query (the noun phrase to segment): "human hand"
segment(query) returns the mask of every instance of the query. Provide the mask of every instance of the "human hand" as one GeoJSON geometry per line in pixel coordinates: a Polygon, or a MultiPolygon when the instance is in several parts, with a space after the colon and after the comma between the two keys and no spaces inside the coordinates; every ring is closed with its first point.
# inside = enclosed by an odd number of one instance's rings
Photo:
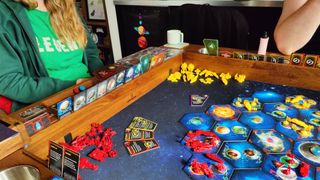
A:
{"type": "Polygon", "coordinates": [[[76,82],[76,84],[79,84],[84,82],[88,80],[90,78],[81,78],[80,80],[79,78],[76,82]]]}

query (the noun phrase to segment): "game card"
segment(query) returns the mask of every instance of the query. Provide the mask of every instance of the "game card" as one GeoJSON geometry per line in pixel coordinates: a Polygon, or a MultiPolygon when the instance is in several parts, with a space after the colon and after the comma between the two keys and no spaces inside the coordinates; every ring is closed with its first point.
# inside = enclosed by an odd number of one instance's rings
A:
{"type": "Polygon", "coordinates": [[[87,90],[86,97],[86,104],[88,104],[96,100],[97,98],[97,85],[96,85],[92,87],[87,90]]]}
{"type": "Polygon", "coordinates": [[[153,140],[136,141],[124,142],[124,146],[125,146],[130,156],[133,156],[146,152],[156,149],[160,147],[158,143],[157,143],[155,139],[151,139],[153,140]]]}
{"type": "Polygon", "coordinates": [[[69,97],[65,99],[52,106],[51,105],[51,110],[55,113],[58,119],[61,119],[66,116],[70,114],[71,114],[71,113],[73,109],[72,106],[73,108],[73,101],[71,97],[69,97]]]}
{"type": "Polygon", "coordinates": [[[63,178],[66,180],[78,180],[79,174],[80,156],[80,154],[69,149],[65,149],[64,153],[63,164],[63,178]]]}
{"type": "Polygon", "coordinates": [[[111,77],[108,79],[107,89],[107,93],[113,90],[114,88],[115,90],[116,84],[116,76],[118,75],[115,75],[111,77]]]}
{"type": "Polygon", "coordinates": [[[219,44],[217,39],[204,39],[203,41],[204,45],[208,52],[208,55],[213,56],[218,56],[219,52],[218,54],[219,48],[219,44]]]}
{"type": "Polygon", "coordinates": [[[207,100],[209,96],[207,95],[190,95],[190,106],[200,107],[204,105],[207,100]]]}
{"type": "Polygon", "coordinates": [[[49,144],[49,158],[48,165],[49,169],[59,176],[62,176],[63,172],[63,158],[64,150],[63,146],[60,145],[52,141],[50,141],[49,144]]]}
{"type": "Polygon", "coordinates": [[[39,105],[34,107],[33,107],[19,114],[19,115],[22,119],[29,120],[39,115],[40,114],[41,114],[46,111],[47,111],[47,108],[43,105],[39,105]]]}
{"type": "Polygon", "coordinates": [[[116,87],[118,87],[124,84],[125,78],[125,70],[124,70],[122,71],[121,71],[117,74],[116,79],[116,87]]]}
{"type": "Polygon", "coordinates": [[[149,140],[154,138],[154,133],[151,131],[147,131],[136,129],[134,129],[126,128],[125,133],[125,141],[134,141],[145,140],[149,140]]]}
{"type": "Polygon", "coordinates": [[[97,98],[99,98],[103,96],[107,93],[107,86],[108,80],[109,79],[105,80],[99,83],[98,86],[98,91],[97,98]]]}
{"type": "Polygon", "coordinates": [[[154,131],[156,129],[157,125],[158,124],[154,122],[149,120],[142,117],[134,117],[128,128],[133,129],[137,129],[149,131],[154,131]]]}
{"type": "Polygon", "coordinates": [[[86,105],[86,91],[82,91],[84,92],[81,92],[75,95],[74,98],[74,102],[73,111],[77,111],[78,110],[84,106],[86,105]]]}

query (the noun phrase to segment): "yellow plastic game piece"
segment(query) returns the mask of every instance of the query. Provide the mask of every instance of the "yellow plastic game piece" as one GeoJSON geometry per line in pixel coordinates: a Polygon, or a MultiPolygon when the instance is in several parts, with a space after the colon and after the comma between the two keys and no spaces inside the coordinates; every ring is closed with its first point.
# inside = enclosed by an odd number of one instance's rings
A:
{"type": "Polygon", "coordinates": [[[200,78],[199,81],[205,84],[205,80],[202,78],[200,78]]]}
{"type": "Polygon", "coordinates": [[[221,79],[224,85],[228,85],[228,80],[226,78],[222,77],[221,79]]]}
{"type": "Polygon", "coordinates": [[[288,127],[290,123],[286,120],[282,122],[283,126],[284,126],[288,127]]]}
{"type": "Polygon", "coordinates": [[[199,75],[201,71],[200,69],[196,69],[194,72],[197,74],[195,75],[199,75]]]}
{"type": "Polygon", "coordinates": [[[186,82],[187,82],[187,76],[185,74],[181,77],[183,77],[183,81],[186,82]]]}
{"type": "Polygon", "coordinates": [[[200,73],[200,76],[202,76],[208,71],[206,69],[204,70],[200,73]]]}
{"type": "Polygon", "coordinates": [[[181,66],[181,70],[183,71],[187,71],[187,67],[188,67],[187,63],[183,63],[181,66]]]}
{"type": "Polygon", "coordinates": [[[308,137],[312,134],[311,133],[310,131],[302,130],[298,132],[300,133],[299,134],[304,137],[308,137]]]}
{"type": "Polygon", "coordinates": [[[219,79],[219,77],[217,73],[215,72],[213,72],[213,76],[218,79],[219,79]]]}
{"type": "Polygon", "coordinates": [[[187,68],[189,72],[190,70],[192,72],[193,71],[195,67],[194,64],[189,64],[187,68]]]}
{"type": "Polygon", "coordinates": [[[245,80],[246,76],[244,75],[242,75],[236,74],[234,78],[236,80],[240,83],[243,83],[245,80]]]}
{"type": "Polygon", "coordinates": [[[193,76],[195,77],[190,80],[190,84],[195,83],[197,81],[198,77],[199,76],[193,76]]]}
{"type": "Polygon", "coordinates": [[[225,76],[225,78],[228,80],[232,78],[230,77],[232,77],[230,73],[227,73],[225,76]]]}
{"type": "Polygon", "coordinates": [[[252,111],[252,107],[249,101],[248,100],[244,100],[243,104],[245,108],[249,111],[252,111]]]}
{"type": "Polygon", "coordinates": [[[181,80],[181,78],[182,74],[180,72],[176,72],[175,71],[174,76],[177,80],[181,80]]]}

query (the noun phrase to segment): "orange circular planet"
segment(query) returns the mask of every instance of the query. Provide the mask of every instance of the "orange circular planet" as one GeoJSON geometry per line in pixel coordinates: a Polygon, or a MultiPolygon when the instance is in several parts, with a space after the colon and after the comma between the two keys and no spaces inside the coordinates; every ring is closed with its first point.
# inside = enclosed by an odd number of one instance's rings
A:
{"type": "Polygon", "coordinates": [[[138,39],[138,43],[139,47],[144,49],[145,48],[146,48],[148,44],[147,41],[147,40],[144,36],[140,36],[138,39]]]}
{"type": "Polygon", "coordinates": [[[212,113],[220,117],[225,118],[231,118],[235,115],[235,111],[232,109],[228,107],[216,107],[213,111],[212,113]]]}

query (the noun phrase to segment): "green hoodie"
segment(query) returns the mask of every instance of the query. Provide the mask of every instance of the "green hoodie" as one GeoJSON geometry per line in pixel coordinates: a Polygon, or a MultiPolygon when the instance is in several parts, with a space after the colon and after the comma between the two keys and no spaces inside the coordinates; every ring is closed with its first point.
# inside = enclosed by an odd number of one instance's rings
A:
{"type": "MultiPolygon", "coordinates": [[[[41,59],[35,36],[23,6],[22,4],[13,0],[0,0],[0,95],[7,97],[13,101],[12,111],[14,111],[26,104],[30,104],[71,86],[76,83],[73,81],[66,81],[50,78],[46,69],[41,59]]],[[[88,32],[88,44],[84,51],[83,63],[88,66],[89,71],[92,72],[103,65],[98,56],[98,51],[91,37],[88,32]]]]}

